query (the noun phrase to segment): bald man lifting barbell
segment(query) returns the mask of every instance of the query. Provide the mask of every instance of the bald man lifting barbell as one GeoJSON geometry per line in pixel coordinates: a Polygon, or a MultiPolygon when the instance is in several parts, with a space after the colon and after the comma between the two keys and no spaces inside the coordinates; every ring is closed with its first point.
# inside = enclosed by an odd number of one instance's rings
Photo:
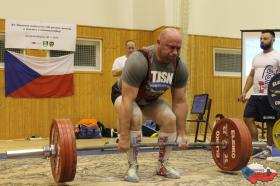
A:
{"type": "MultiPolygon", "coordinates": [[[[142,130],[141,132],[142,117],[156,121],[160,126],[160,130],[158,139],[159,143],[179,142],[182,148],[186,148],[188,143],[185,131],[185,125],[187,109],[186,96],[186,85],[188,74],[186,65],[180,60],[179,56],[182,43],[182,37],[177,29],[173,28],[166,28],[161,31],[156,44],[140,50],[131,54],[128,58],[121,77],[118,82],[118,87],[113,90],[112,94],[119,95],[113,101],[114,106],[118,114],[119,124],[119,130],[120,138],[118,146],[120,150],[127,151],[129,167],[125,179],[130,182],[138,182],[139,178],[137,174],[138,166],[137,157],[139,148],[135,147],[130,148],[131,145],[139,144],[142,139],[142,130]],[[171,87],[172,97],[172,107],[169,106],[160,96],[171,87]]],[[[157,174],[169,178],[175,179],[180,178],[179,173],[168,164],[169,157],[172,147],[168,146],[162,146],[159,150],[159,157],[158,161],[157,174]]]]}

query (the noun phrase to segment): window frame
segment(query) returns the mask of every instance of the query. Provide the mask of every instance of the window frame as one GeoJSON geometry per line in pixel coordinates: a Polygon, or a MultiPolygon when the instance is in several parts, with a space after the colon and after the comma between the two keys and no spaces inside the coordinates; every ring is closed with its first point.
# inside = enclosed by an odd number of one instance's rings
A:
{"type": "MultiPolygon", "coordinates": [[[[88,43],[92,42],[96,42],[97,43],[96,46],[96,65],[95,67],[91,66],[74,66],[74,71],[77,72],[102,72],[103,61],[102,60],[102,48],[103,40],[101,39],[82,38],[77,38],[76,41],[76,45],[79,44],[81,45],[85,43],[83,42],[88,42],[88,43]]],[[[50,57],[50,51],[49,49],[47,56],[50,57]]],[[[75,51],[74,54],[75,56],[75,51]]]]}
{"type": "Polygon", "coordinates": [[[240,72],[232,72],[220,71],[216,71],[216,60],[215,55],[216,53],[227,54],[239,54],[241,56],[241,60],[242,58],[241,49],[233,48],[219,48],[215,47],[214,49],[213,47],[213,70],[214,76],[218,76],[231,77],[241,77],[241,73],[242,69],[240,69],[240,72]]]}

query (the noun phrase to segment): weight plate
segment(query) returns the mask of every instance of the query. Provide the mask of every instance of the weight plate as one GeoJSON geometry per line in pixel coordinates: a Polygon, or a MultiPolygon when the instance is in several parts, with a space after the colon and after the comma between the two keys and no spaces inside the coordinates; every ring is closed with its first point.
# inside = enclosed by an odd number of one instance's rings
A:
{"type": "Polygon", "coordinates": [[[215,162],[220,169],[226,171],[234,171],[239,170],[248,163],[251,155],[252,149],[252,142],[250,134],[248,129],[244,122],[238,119],[232,119],[224,118],[217,123],[214,128],[212,134],[211,141],[219,143],[224,142],[228,143],[226,147],[218,146],[212,146],[212,155],[215,162]]]}
{"type": "Polygon", "coordinates": [[[53,120],[50,133],[50,145],[54,147],[54,153],[50,158],[52,174],[54,179],[57,183],[66,182],[72,181],[75,178],[77,161],[76,146],[74,132],[71,121],[68,119],[60,119],[56,120],[53,120]]]}
{"type": "Polygon", "coordinates": [[[268,97],[269,103],[273,109],[278,110],[276,111],[280,111],[280,74],[277,74],[273,76],[270,81],[268,85],[268,97]]]}
{"type": "Polygon", "coordinates": [[[280,147],[280,119],[278,120],[274,123],[274,124],[272,132],[273,140],[275,146],[279,151],[280,147]]]}

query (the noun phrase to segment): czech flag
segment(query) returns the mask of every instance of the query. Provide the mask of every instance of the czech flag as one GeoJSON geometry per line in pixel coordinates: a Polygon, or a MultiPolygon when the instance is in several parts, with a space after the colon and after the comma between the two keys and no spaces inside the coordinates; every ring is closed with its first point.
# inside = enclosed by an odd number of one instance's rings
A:
{"type": "Polygon", "coordinates": [[[5,51],[4,57],[5,67],[5,96],[28,98],[44,98],[57,97],[72,96],[74,93],[73,79],[74,67],[74,54],[71,54],[59,57],[44,58],[40,57],[26,56],[13,52],[9,51],[5,51]]]}

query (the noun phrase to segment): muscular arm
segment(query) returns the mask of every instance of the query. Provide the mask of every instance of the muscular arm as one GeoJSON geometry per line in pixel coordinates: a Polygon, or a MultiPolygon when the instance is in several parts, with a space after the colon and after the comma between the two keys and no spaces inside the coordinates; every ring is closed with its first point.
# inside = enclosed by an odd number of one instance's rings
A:
{"type": "Polygon", "coordinates": [[[186,101],[186,87],[181,87],[183,88],[172,88],[171,92],[172,94],[172,109],[176,116],[176,120],[177,130],[178,135],[185,135],[185,125],[188,108],[186,101]]]}
{"type": "Polygon", "coordinates": [[[245,93],[246,94],[252,86],[253,85],[254,73],[255,72],[253,68],[250,72],[250,73],[247,79],[242,93],[244,94],[245,93]]]}
{"type": "Polygon", "coordinates": [[[118,77],[122,74],[122,70],[124,69],[121,68],[116,69],[112,70],[112,74],[114,77],[118,77]]]}
{"type": "Polygon", "coordinates": [[[119,120],[120,124],[119,125],[119,130],[120,136],[127,136],[129,135],[128,131],[130,128],[130,123],[132,118],[133,102],[135,99],[138,93],[138,88],[131,86],[125,82],[123,80],[122,82],[122,99],[120,107],[120,111],[119,120]]]}
{"type": "Polygon", "coordinates": [[[238,100],[244,102],[245,102],[246,95],[250,88],[252,87],[254,78],[255,71],[253,68],[250,72],[250,73],[247,79],[243,90],[241,95],[239,96],[238,100]]]}

